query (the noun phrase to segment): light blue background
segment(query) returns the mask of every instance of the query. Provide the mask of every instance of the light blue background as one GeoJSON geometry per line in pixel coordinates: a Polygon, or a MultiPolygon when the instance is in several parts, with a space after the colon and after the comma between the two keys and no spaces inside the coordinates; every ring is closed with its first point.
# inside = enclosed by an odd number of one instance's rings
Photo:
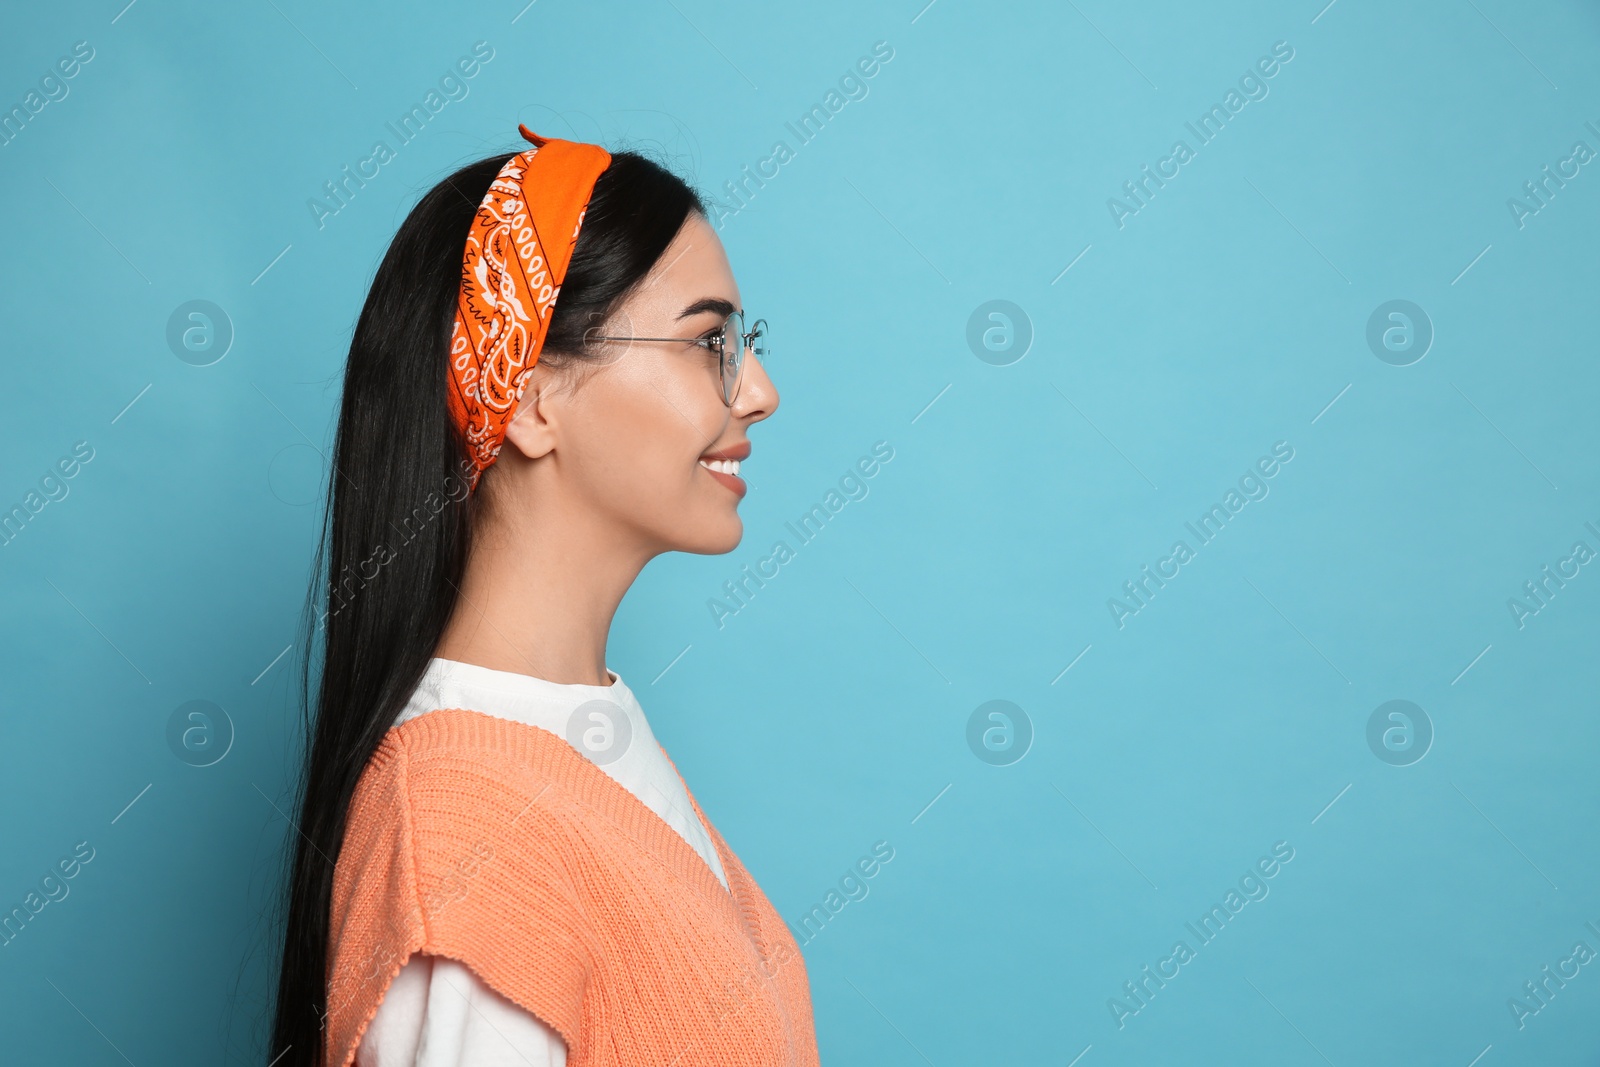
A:
{"type": "Polygon", "coordinates": [[[9,1063],[264,1064],[270,902],[294,769],[294,640],[348,334],[383,247],[421,190],[467,160],[520,147],[515,128],[656,151],[713,196],[784,138],[797,154],[721,228],[748,307],[775,324],[781,411],[755,430],[744,543],[727,557],[664,557],[648,567],[618,614],[609,653],[707,810],[785,917],[797,922],[877,840],[895,856],[805,949],[824,1064],[1580,1064],[1600,1050],[1600,964],[1589,964],[1519,1030],[1507,1002],[1581,940],[1600,952],[1596,695],[1600,575],[1591,563],[1519,630],[1506,602],[1600,523],[1595,330],[1600,171],[1590,163],[1520,228],[1506,202],[1581,139],[1600,151],[1599,15],[1592,4],[1495,1],[974,5],[967,0],[823,5],[488,3],[469,15],[409,4],[97,2],[15,10],[0,38],[0,104],[9,109],[79,39],[96,55],[0,154],[7,351],[0,411],[0,508],[10,509],[78,439],[96,455],[0,554],[6,698],[0,745],[0,905],[9,910],[80,840],[96,857],[0,954],[0,1006],[9,1063]],[[1106,602],[1155,560],[1277,440],[1295,449],[1269,487],[1119,630],[1106,602]],[[706,604],[880,440],[895,458],[721,630],[706,604]],[[480,40],[495,58],[321,230],[306,206],[480,40]],[[1295,56],[1137,215],[1116,226],[1106,201],[1156,159],[1280,40],[1295,56]],[[1106,1002],[1172,946],[1277,841],[1295,858],[1120,1029],[1106,1002]],[[237,735],[224,760],[196,769],[168,750],[167,717],[193,698],[226,708],[237,735]],[[1393,367],[1366,346],[1367,317],[1392,298],[1421,304],[1437,334],[1421,362],[1393,367]],[[1392,767],[1367,747],[1367,717],[1391,698],[1420,704],[1437,734],[1421,762],[1392,767]],[[222,306],[237,333],[225,359],[196,368],[167,348],[168,316],[194,298],[222,306]],[[968,716],[993,698],[1019,704],[1035,733],[1021,761],[992,767],[967,747],[968,716]],[[968,318],[997,298],[1020,305],[1035,335],[1024,359],[996,367],[968,348],[968,318]],[[786,130],[881,40],[895,54],[809,145],[786,130]]]}

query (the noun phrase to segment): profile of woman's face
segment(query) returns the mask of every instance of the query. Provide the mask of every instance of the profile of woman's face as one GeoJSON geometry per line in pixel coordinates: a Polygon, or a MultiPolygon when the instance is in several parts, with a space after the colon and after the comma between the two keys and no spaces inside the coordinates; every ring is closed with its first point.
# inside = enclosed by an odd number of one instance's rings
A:
{"type": "MultiPolygon", "coordinates": [[[[723,401],[719,362],[714,349],[684,341],[606,341],[598,358],[550,370],[536,364],[534,381],[553,385],[536,419],[524,418],[535,388],[529,388],[507,440],[552,469],[567,505],[593,512],[607,526],[655,551],[673,550],[709,554],[732,551],[744,532],[737,508],[746,488],[745,478],[714,475],[704,457],[723,452],[749,463],[749,428],[777,410],[778,394],[756,356],[746,355],[739,392],[730,408],[723,401]]],[[[607,322],[596,324],[593,333],[638,338],[700,338],[717,331],[730,309],[744,309],[748,330],[755,317],[745,308],[720,238],[705,217],[694,212],[641,284],[607,322]]],[[[730,335],[729,346],[743,343],[730,335]]]]}

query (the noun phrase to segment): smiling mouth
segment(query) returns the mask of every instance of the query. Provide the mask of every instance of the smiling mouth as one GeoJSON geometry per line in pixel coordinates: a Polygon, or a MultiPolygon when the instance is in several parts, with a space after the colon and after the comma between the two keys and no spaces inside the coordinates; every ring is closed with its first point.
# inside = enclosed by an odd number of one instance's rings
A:
{"type": "Polygon", "coordinates": [[[748,484],[738,476],[740,461],[735,459],[716,459],[710,460],[701,458],[698,465],[705,469],[711,477],[736,494],[740,500],[748,491],[748,484]]]}

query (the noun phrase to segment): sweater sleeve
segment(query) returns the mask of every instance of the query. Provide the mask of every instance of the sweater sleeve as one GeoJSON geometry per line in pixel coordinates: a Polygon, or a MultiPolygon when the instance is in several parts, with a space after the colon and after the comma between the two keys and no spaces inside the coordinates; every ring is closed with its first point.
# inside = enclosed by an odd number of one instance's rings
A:
{"type": "MultiPolygon", "coordinates": [[[[387,998],[388,987],[415,956],[457,960],[476,982],[509,1001],[506,991],[517,990],[516,1006],[569,1043],[580,1030],[599,943],[575,882],[571,862],[584,848],[581,820],[565,793],[519,775],[509,755],[473,746],[471,736],[455,747],[439,746],[417,757],[408,752],[407,734],[396,730],[379,745],[352,797],[344,845],[337,860],[330,923],[327,1064],[349,1067],[364,1044],[365,1031],[387,998]]],[[[461,999],[453,984],[434,987],[430,978],[425,1008],[461,999]]]]}
{"type": "Polygon", "coordinates": [[[565,1067],[568,1049],[558,1033],[477,979],[468,967],[453,959],[420,954],[412,956],[392,982],[370,1026],[362,1038],[356,1060],[357,1067],[565,1067]]]}

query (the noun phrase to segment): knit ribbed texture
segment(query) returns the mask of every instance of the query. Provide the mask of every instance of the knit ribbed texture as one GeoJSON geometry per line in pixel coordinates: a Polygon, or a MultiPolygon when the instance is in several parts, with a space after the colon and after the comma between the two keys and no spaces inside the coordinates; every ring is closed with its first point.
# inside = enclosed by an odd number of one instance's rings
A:
{"type": "Polygon", "coordinates": [[[726,891],[700,855],[648,806],[555,734],[538,727],[461,708],[426,713],[391,729],[364,770],[351,802],[344,841],[336,866],[331,918],[326,1066],[348,1067],[391,981],[414,952],[459,959],[490,987],[557,1030],[568,1046],[568,1067],[747,1065],[813,1067],[818,1061],[808,981],[802,957],[788,928],[688,791],[691,804],[712,838],[730,887],[726,891]]]}

